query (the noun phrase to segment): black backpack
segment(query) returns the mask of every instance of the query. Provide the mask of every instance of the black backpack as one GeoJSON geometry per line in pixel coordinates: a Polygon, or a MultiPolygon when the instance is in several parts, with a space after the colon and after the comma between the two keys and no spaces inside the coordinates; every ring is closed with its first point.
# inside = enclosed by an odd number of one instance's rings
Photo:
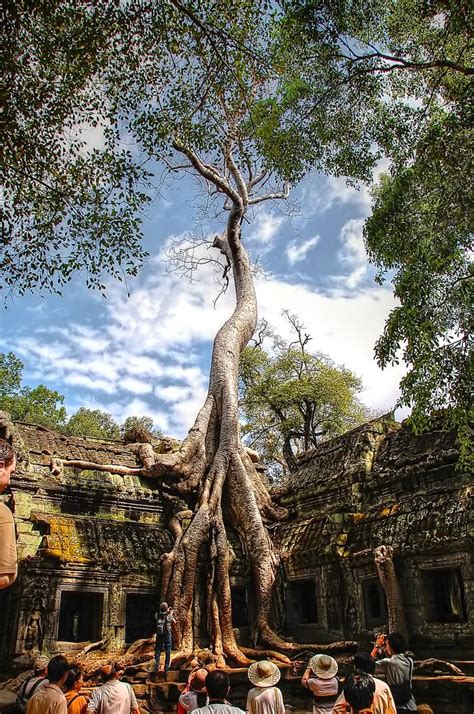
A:
{"type": "Polygon", "coordinates": [[[156,632],[157,638],[162,639],[164,638],[167,632],[166,614],[156,614],[156,632]]]}

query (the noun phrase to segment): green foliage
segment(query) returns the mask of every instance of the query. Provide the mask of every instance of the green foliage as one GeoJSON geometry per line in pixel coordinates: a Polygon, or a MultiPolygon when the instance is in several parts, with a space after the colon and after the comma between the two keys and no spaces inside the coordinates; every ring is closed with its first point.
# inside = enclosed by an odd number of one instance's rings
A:
{"type": "Polygon", "coordinates": [[[79,436],[99,438],[120,439],[120,427],[110,414],[97,409],[94,410],[81,407],[69,420],[66,427],[66,433],[73,436],[79,436]]]}
{"type": "Polygon", "coordinates": [[[474,301],[472,251],[472,229],[471,186],[467,178],[472,142],[465,118],[454,113],[441,112],[433,120],[417,149],[416,158],[411,166],[395,167],[390,176],[383,176],[374,195],[375,201],[373,215],[366,221],[365,234],[369,256],[379,269],[378,279],[382,282],[387,273],[391,277],[400,305],[390,313],[383,335],[376,344],[376,356],[381,367],[403,359],[409,368],[401,383],[401,403],[413,407],[412,420],[416,429],[429,428],[433,413],[439,421],[439,410],[449,408],[444,413],[445,426],[456,428],[459,436],[463,462],[469,461],[473,377],[472,354],[474,345],[472,307],[474,301]]]}
{"type": "Polygon", "coordinates": [[[104,83],[104,69],[113,65],[135,13],[110,0],[94,3],[73,0],[20,2],[8,0],[2,7],[2,53],[5,87],[2,126],[4,141],[2,159],[4,191],[0,264],[4,293],[48,290],[57,291],[78,271],[86,272],[88,286],[104,289],[103,276],[112,275],[120,279],[125,275],[135,275],[145,255],[140,242],[140,210],[150,200],[147,191],[148,173],[121,142],[111,120],[104,83]]]}
{"type": "Polygon", "coordinates": [[[337,366],[325,355],[307,352],[308,335],[302,338],[302,325],[293,317],[289,317],[298,337],[297,341],[289,344],[277,336],[272,336],[270,349],[266,350],[260,345],[247,347],[241,356],[240,373],[240,400],[243,423],[242,428],[246,443],[260,452],[274,475],[287,468],[294,471],[297,463],[296,458],[298,454],[314,446],[321,441],[338,435],[372,418],[373,414],[357,400],[357,395],[362,388],[361,381],[350,370],[337,366]]]}
{"type": "Polygon", "coordinates": [[[122,436],[126,434],[129,430],[137,428],[144,429],[149,432],[153,436],[157,438],[162,437],[162,433],[159,429],[155,429],[153,420],[151,417],[145,416],[140,417],[134,416],[128,416],[125,420],[121,427],[121,432],[122,436]]]}
{"type": "Polygon", "coordinates": [[[66,417],[66,410],[63,404],[65,398],[56,391],[52,390],[41,384],[34,388],[21,385],[23,364],[13,353],[0,354],[0,409],[8,412],[12,419],[30,422],[61,431],[65,427],[66,417]]]}

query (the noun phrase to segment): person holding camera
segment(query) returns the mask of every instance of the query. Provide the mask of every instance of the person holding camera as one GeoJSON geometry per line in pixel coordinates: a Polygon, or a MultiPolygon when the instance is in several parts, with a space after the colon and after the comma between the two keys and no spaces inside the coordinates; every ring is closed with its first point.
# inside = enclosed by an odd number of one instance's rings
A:
{"type": "Polygon", "coordinates": [[[388,635],[382,634],[377,637],[371,655],[375,657],[383,657],[376,660],[375,673],[384,675],[392,693],[397,709],[397,714],[407,714],[417,711],[417,707],[412,691],[413,660],[406,656],[405,652],[407,648],[404,636],[397,632],[393,632],[388,635]]]}
{"type": "Polygon", "coordinates": [[[159,612],[155,613],[156,629],[155,658],[155,664],[154,673],[158,672],[160,668],[161,653],[165,651],[165,658],[164,671],[167,672],[169,668],[172,645],[172,624],[176,622],[173,609],[164,601],[160,606],[159,612]]]}

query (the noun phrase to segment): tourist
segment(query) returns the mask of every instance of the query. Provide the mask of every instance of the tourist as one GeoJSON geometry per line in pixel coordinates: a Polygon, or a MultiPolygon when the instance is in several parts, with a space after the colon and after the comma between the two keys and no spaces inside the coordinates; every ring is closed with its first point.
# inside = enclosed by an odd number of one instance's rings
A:
{"type": "Polygon", "coordinates": [[[71,665],[65,683],[65,695],[67,702],[67,706],[68,714],[85,714],[87,707],[87,697],[80,693],[83,685],[83,675],[82,668],[77,665],[71,665]]]}
{"type": "MultiPolygon", "coordinates": [[[[396,708],[391,691],[387,683],[377,678],[373,677],[375,670],[375,659],[367,652],[358,652],[354,658],[354,666],[356,671],[363,672],[372,676],[374,680],[375,688],[373,707],[374,714],[396,714],[396,708]]],[[[346,711],[345,706],[347,702],[343,693],[342,693],[336,703],[334,710],[334,714],[342,714],[346,711]]]]}
{"type": "Polygon", "coordinates": [[[313,696],[313,714],[332,714],[334,710],[334,706],[341,689],[340,683],[336,676],[338,669],[338,665],[335,659],[327,655],[317,654],[310,659],[308,666],[302,678],[301,682],[303,686],[310,690],[313,696]]]}
{"type": "Polygon", "coordinates": [[[405,655],[406,645],[403,635],[397,632],[393,632],[388,635],[379,635],[376,640],[375,645],[372,651],[372,657],[383,653],[387,656],[376,661],[376,673],[384,674],[393,696],[398,714],[417,711],[417,706],[412,694],[412,682],[413,660],[405,655]]]}
{"type": "Polygon", "coordinates": [[[264,660],[251,664],[248,670],[248,675],[249,679],[254,686],[248,693],[247,699],[246,710],[250,714],[286,714],[281,691],[275,686],[278,682],[280,678],[280,670],[275,664],[268,660],[264,660]]]}
{"type": "Polygon", "coordinates": [[[26,714],[67,714],[67,704],[63,689],[69,669],[69,665],[67,659],[62,655],[57,655],[49,661],[47,668],[47,676],[48,682],[33,694],[27,703],[26,714]]]}
{"type": "Polygon", "coordinates": [[[101,677],[104,684],[93,690],[87,705],[87,712],[97,712],[97,714],[139,714],[139,707],[133,689],[130,684],[118,680],[123,671],[116,663],[106,665],[101,668],[101,677]]]}
{"type": "MultiPolygon", "coordinates": [[[[12,512],[5,503],[0,502],[0,589],[4,589],[13,583],[17,576],[17,557],[15,525],[12,512]]],[[[15,472],[16,464],[16,456],[13,448],[5,439],[0,439],[0,493],[4,492],[10,484],[10,477],[15,472]]]]}
{"type": "Polygon", "coordinates": [[[39,654],[34,661],[32,676],[24,681],[19,690],[15,704],[15,711],[20,713],[25,712],[28,701],[36,691],[48,683],[47,676],[47,669],[49,661],[48,657],[39,654]]]}
{"type": "Polygon", "coordinates": [[[228,674],[221,670],[215,670],[208,673],[206,679],[206,688],[208,696],[208,704],[195,710],[193,714],[245,714],[240,708],[232,706],[226,699],[230,689],[230,680],[228,674]]]}
{"type": "Polygon", "coordinates": [[[206,677],[208,673],[206,669],[202,668],[198,668],[191,673],[188,678],[188,682],[186,688],[180,696],[178,701],[177,714],[188,714],[198,708],[204,706],[207,702],[207,694],[205,688],[206,677]]]}
{"type": "Polygon", "coordinates": [[[167,672],[169,668],[172,645],[172,624],[176,622],[172,608],[164,601],[160,607],[160,612],[155,614],[156,628],[155,661],[154,673],[159,672],[160,666],[161,653],[165,651],[165,656],[164,671],[167,672]]]}
{"type": "Polygon", "coordinates": [[[375,683],[373,677],[363,672],[355,672],[347,677],[344,684],[344,695],[347,703],[345,711],[349,714],[372,714],[374,711],[373,705],[375,689],[375,683]]]}

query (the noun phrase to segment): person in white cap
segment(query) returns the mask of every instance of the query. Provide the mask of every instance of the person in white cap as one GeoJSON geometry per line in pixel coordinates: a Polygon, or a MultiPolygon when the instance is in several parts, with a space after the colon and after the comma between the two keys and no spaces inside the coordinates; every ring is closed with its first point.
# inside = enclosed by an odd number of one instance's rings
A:
{"type": "Polygon", "coordinates": [[[249,668],[248,673],[249,680],[255,686],[248,692],[246,710],[248,714],[286,714],[281,691],[275,686],[278,682],[280,678],[280,671],[276,664],[266,660],[251,664],[249,668]]]}
{"type": "Polygon", "coordinates": [[[302,678],[302,685],[311,691],[313,698],[313,714],[333,714],[334,706],[341,690],[341,686],[339,681],[336,676],[338,669],[338,665],[335,659],[326,654],[317,654],[310,659],[308,666],[302,678]]]}
{"type": "Polygon", "coordinates": [[[34,661],[32,676],[25,680],[21,686],[18,692],[15,708],[17,712],[25,712],[28,701],[35,692],[48,684],[47,675],[47,668],[50,661],[48,657],[41,655],[37,655],[34,661]]]}

